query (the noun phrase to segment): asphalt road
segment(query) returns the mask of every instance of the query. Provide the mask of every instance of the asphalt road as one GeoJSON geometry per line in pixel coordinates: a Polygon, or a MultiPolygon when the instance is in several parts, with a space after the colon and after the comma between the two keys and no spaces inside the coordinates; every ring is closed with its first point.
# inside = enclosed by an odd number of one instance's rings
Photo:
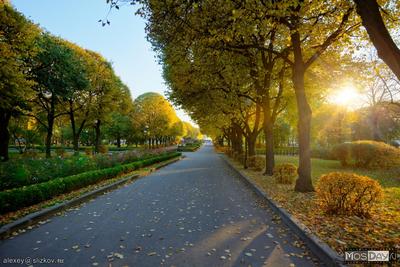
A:
{"type": "Polygon", "coordinates": [[[74,209],[69,210],[41,225],[0,243],[0,265],[5,266],[179,266],[312,266],[320,264],[301,242],[279,219],[240,179],[210,146],[205,146],[195,153],[186,153],[187,157],[135,182],[96,198],[74,209]]]}

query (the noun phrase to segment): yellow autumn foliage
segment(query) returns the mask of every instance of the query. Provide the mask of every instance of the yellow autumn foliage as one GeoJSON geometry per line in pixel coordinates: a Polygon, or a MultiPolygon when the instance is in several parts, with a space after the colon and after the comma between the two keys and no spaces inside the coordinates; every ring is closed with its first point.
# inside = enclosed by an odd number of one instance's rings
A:
{"type": "Polygon", "coordinates": [[[277,183],[284,184],[292,184],[295,180],[298,174],[297,173],[297,168],[295,165],[288,163],[282,163],[284,164],[277,165],[274,169],[274,175],[273,175],[277,183]]]}
{"type": "Polygon", "coordinates": [[[333,148],[333,155],[340,161],[343,166],[353,165],[357,167],[372,169],[388,169],[393,167],[400,166],[400,149],[381,142],[372,141],[368,140],[362,140],[349,143],[345,143],[338,145],[333,148]]]}
{"type": "Polygon", "coordinates": [[[376,203],[380,201],[383,197],[383,191],[378,181],[365,176],[358,175],[353,173],[337,172],[333,172],[321,176],[316,188],[317,200],[320,207],[328,214],[332,214],[355,215],[365,217],[369,216],[376,203]]]}
{"type": "Polygon", "coordinates": [[[265,162],[265,157],[261,155],[257,155],[249,157],[248,164],[249,167],[253,168],[257,171],[261,171],[265,168],[266,160],[265,162]]]}

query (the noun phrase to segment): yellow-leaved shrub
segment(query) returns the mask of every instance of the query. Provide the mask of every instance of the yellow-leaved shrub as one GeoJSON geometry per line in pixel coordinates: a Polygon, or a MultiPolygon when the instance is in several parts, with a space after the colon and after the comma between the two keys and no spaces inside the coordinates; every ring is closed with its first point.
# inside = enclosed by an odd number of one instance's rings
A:
{"type": "Polygon", "coordinates": [[[340,144],[334,147],[332,152],[336,159],[340,161],[343,166],[353,165],[357,167],[372,169],[386,169],[398,166],[400,166],[400,149],[389,145],[383,142],[379,142],[367,140],[354,141],[356,142],[346,143],[340,144]]]}
{"type": "Polygon", "coordinates": [[[383,198],[383,190],[378,182],[366,176],[361,176],[353,173],[337,172],[333,172],[321,176],[316,188],[317,200],[321,208],[328,214],[333,214],[354,215],[366,217],[370,215],[372,208],[383,198]]]}
{"type": "Polygon", "coordinates": [[[295,180],[298,175],[297,172],[297,167],[294,165],[289,163],[286,163],[278,165],[274,168],[274,172],[273,176],[275,179],[277,183],[286,184],[290,184],[294,183],[295,180]]]}
{"type": "Polygon", "coordinates": [[[108,146],[104,145],[99,145],[99,149],[98,147],[99,151],[99,153],[103,154],[107,154],[108,152],[108,146]]]}
{"type": "Polygon", "coordinates": [[[262,171],[264,168],[266,163],[265,161],[265,157],[261,155],[257,155],[253,156],[250,156],[248,160],[248,166],[252,168],[257,171],[262,171]]]}

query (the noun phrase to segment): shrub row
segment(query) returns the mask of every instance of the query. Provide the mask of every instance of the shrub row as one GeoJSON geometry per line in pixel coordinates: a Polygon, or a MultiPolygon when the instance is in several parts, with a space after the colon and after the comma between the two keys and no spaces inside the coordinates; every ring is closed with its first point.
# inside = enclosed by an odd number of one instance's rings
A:
{"type": "MultiPolygon", "coordinates": [[[[108,146],[106,145],[109,151],[125,151],[132,150],[135,148],[131,146],[118,147],[116,146],[108,146]]],[[[52,146],[51,149],[54,150],[60,149],[69,150],[73,150],[73,147],[71,146],[52,146]]],[[[30,148],[36,149],[43,152],[45,151],[45,146],[39,145],[35,145],[30,148]]],[[[79,146],[79,151],[84,151],[87,149],[93,149],[93,146],[79,146]]],[[[15,149],[19,149],[19,146],[15,145],[10,145],[9,148],[15,149]]]]}
{"type": "Polygon", "coordinates": [[[178,146],[178,151],[185,152],[193,152],[200,148],[201,146],[201,144],[199,143],[194,143],[192,144],[188,144],[184,146],[178,146]]]}
{"type": "Polygon", "coordinates": [[[400,166],[400,149],[393,147],[382,142],[370,141],[363,140],[349,143],[345,143],[335,146],[332,151],[336,159],[340,161],[343,166],[349,166],[353,165],[357,167],[372,169],[386,169],[398,166],[400,166]]]}
{"type": "MultiPolygon", "coordinates": [[[[353,173],[341,172],[333,172],[321,176],[316,187],[316,203],[325,213],[333,215],[346,215],[350,216],[354,215],[364,217],[369,217],[377,203],[383,199],[383,190],[378,181],[366,176],[361,176],[353,173]]],[[[278,184],[293,184],[298,175],[296,166],[289,163],[278,164],[274,169],[273,177],[278,184]]],[[[377,142],[357,142],[349,145],[355,147],[369,145],[374,146],[385,151],[376,152],[378,158],[373,164],[383,164],[389,167],[388,162],[381,163],[381,159],[389,156],[393,150],[380,143],[374,144],[377,142]]],[[[257,170],[262,170],[261,165],[265,163],[265,158],[260,156],[249,157],[249,166],[257,170]]],[[[242,155],[227,149],[226,155],[240,161],[242,155]]],[[[365,158],[358,154],[357,159],[362,163],[361,166],[376,166],[370,163],[364,162],[360,160],[365,158]]],[[[371,153],[359,148],[359,152],[371,153]]],[[[389,160],[389,164],[393,164],[393,160],[389,160]]]]}
{"type": "Polygon", "coordinates": [[[100,154],[92,156],[84,155],[72,156],[67,158],[35,159],[31,159],[27,158],[0,163],[0,191],[12,188],[21,187],[27,185],[41,183],[56,178],[68,176],[88,171],[113,167],[120,164],[125,164],[154,156],[154,154],[144,154],[134,151],[130,151],[128,152],[118,153],[111,155],[100,155],[100,154]]]}
{"type": "Polygon", "coordinates": [[[84,187],[102,180],[108,179],[124,173],[130,172],[142,167],[146,166],[167,160],[182,155],[178,151],[166,154],[127,164],[117,166],[100,170],[90,171],[66,177],[54,179],[46,182],[22,187],[0,192],[0,213],[2,214],[6,212],[14,211],[25,207],[39,203],[61,194],[84,187]]]}

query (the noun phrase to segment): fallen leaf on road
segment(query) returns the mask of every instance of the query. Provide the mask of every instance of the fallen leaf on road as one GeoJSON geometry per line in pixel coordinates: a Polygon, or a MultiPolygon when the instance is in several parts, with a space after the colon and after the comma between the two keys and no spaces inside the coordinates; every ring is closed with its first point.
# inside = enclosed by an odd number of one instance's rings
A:
{"type": "Polygon", "coordinates": [[[116,258],[123,259],[124,257],[122,254],[118,253],[114,253],[114,255],[116,258]]]}

